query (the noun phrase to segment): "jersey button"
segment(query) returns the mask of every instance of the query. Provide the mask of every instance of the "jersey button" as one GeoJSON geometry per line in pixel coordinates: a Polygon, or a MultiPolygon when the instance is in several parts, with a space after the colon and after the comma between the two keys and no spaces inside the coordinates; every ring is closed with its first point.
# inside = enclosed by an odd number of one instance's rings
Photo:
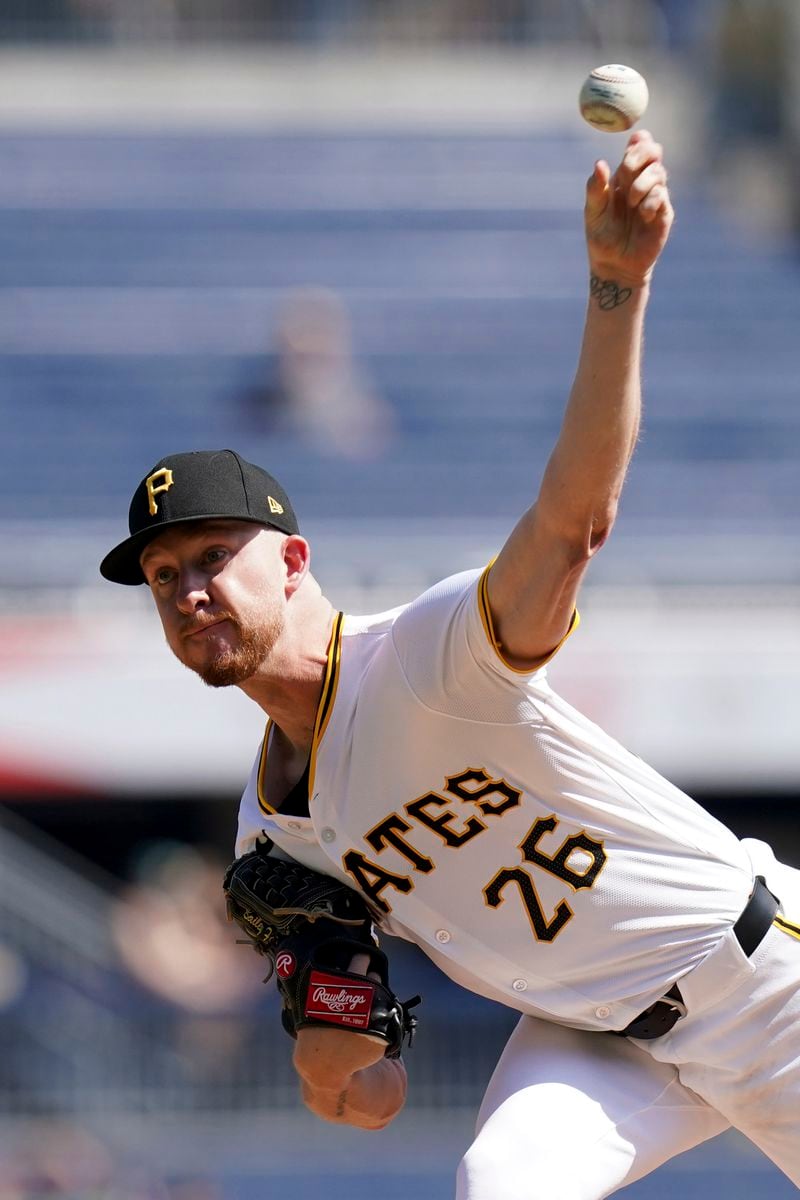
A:
{"type": "Polygon", "coordinates": [[[445,929],[438,929],[435,934],[436,939],[439,943],[446,944],[451,940],[451,935],[449,931],[445,929]]]}
{"type": "Polygon", "coordinates": [[[335,830],[329,827],[324,827],[321,831],[321,837],[323,842],[328,843],[332,843],[336,838],[336,834],[335,830]]]}
{"type": "Polygon", "coordinates": [[[513,990],[520,992],[527,990],[528,984],[526,980],[521,978],[518,978],[513,981],[512,986],[513,990]]]}
{"type": "Polygon", "coordinates": [[[299,831],[302,827],[300,822],[292,820],[287,821],[287,827],[294,831],[299,831]]]}
{"type": "Polygon", "coordinates": [[[608,1018],[611,1014],[611,1009],[606,1006],[599,1006],[595,1011],[595,1016],[599,1019],[603,1020],[608,1018]]]}

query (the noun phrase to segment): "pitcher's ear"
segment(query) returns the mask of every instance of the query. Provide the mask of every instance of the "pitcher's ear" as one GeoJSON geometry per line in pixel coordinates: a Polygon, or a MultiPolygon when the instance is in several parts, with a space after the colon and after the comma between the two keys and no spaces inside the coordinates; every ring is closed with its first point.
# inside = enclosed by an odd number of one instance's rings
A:
{"type": "Polygon", "coordinates": [[[310,546],[306,539],[298,534],[292,534],[285,538],[283,546],[283,558],[286,569],[287,589],[287,594],[291,594],[299,585],[308,573],[310,568],[310,546]]]}

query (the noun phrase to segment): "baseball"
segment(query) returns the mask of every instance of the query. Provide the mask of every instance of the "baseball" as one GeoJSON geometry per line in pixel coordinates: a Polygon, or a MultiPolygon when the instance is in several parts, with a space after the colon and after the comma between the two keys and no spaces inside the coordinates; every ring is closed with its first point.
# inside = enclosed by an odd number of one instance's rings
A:
{"type": "Polygon", "coordinates": [[[598,67],[591,71],[580,90],[579,105],[581,114],[586,121],[596,129],[605,132],[620,132],[631,128],[645,112],[649,97],[647,83],[641,74],[629,67],[617,63],[598,67]]]}

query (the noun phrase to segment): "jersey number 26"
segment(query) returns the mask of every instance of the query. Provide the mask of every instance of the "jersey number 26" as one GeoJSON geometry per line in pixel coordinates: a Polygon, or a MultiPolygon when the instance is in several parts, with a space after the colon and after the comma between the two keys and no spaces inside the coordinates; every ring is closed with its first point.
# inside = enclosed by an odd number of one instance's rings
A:
{"type": "MultiPolygon", "coordinates": [[[[606,861],[606,855],[601,843],[593,839],[583,832],[567,837],[552,856],[545,854],[538,844],[543,835],[556,829],[558,822],[553,815],[536,820],[520,844],[524,862],[537,866],[565,882],[575,891],[593,886],[606,861]]],[[[532,872],[521,866],[511,868],[501,868],[483,890],[486,903],[495,909],[505,901],[504,890],[510,884],[515,884],[524,905],[537,941],[552,942],[574,915],[571,906],[564,900],[559,901],[552,916],[548,921],[539,897],[532,872]]]]}

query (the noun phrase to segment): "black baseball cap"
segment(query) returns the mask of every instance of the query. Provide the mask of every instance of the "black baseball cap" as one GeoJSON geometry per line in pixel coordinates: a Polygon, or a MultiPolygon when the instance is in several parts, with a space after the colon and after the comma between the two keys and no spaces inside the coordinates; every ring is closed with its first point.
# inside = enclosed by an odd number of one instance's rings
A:
{"type": "Polygon", "coordinates": [[[296,516],[284,489],[269,473],[243,459],[234,450],[194,451],[167,456],[156,463],[136,488],[129,509],[130,536],[110,551],[100,564],[100,572],[108,581],[134,586],[146,582],[138,560],[144,547],[165,529],[182,522],[219,518],[236,519],[272,527],[289,534],[299,532],[296,516]]]}

